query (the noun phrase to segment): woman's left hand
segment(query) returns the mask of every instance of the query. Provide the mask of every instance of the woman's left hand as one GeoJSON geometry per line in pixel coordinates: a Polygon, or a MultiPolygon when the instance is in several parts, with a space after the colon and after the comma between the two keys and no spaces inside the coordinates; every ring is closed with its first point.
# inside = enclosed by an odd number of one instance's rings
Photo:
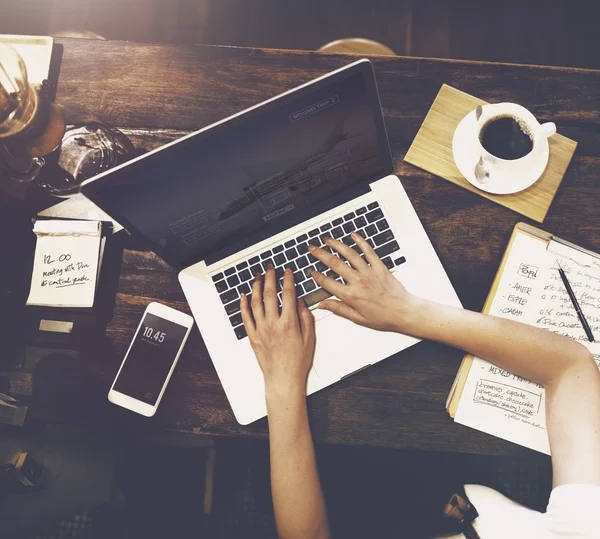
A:
{"type": "Polygon", "coordinates": [[[297,299],[291,270],[287,269],[284,275],[282,293],[282,309],[279,313],[275,271],[271,265],[264,276],[264,291],[262,275],[257,275],[252,286],[251,306],[243,293],[241,299],[241,313],[248,337],[264,376],[267,399],[271,396],[284,396],[300,391],[305,395],[307,378],[313,359],[315,344],[314,317],[303,301],[297,299]]]}

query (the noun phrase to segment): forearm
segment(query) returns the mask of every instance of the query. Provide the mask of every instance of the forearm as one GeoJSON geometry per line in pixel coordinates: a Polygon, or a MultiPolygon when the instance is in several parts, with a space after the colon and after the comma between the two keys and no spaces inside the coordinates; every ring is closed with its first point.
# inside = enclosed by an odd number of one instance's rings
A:
{"type": "Polygon", "coordinates": [[[329,537],[326,510],[317,469],[313,444],[308,421],[305,394],[301,391],[275,396],[267,394],[267,406],[269,426],[271,462],[271,481],[273,502],[278,533],[282,538],[322,538],[329,537]]]}
{"type": "Polygon", "coordinates": [[[413,314],[405,318],[398,330],[425,339],[434,340],[466,351],[474,355],[485,359],[507,370],[545,385],[558,378],[575,363],[590,362],[589,353],[584,347],[572,339],[544,330],[513,321],[417,299],[417,306],[411,310],[413,314]]]}
{"type": "Polygon", "coordinates": [[[600,375],[597,366],[588,350],[574,340],[551,332],[513,321],[424,301],[414,310],[417,314],[406,319],[402,326],[404,332],[426,339],[434,340],[462,349],[487,360],[509,371],[542,384],[546,390],[546,421],[553,460],[554,486],[569,483],[585,483],[600,484],[600,375]]]}
{"type": "Polygon", "coordinates": [[[588,483],[600,485],[600,375],[595,362],[577,362],[557,379],[546,384],[546,420],[554,470],[553,481],[555,486],[570,483],[588,483]]]}

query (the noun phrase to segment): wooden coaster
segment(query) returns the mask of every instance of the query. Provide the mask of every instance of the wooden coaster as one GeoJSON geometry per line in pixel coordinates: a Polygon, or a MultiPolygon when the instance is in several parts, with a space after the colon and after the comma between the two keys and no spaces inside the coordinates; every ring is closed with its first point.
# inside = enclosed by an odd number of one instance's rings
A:
{"type": "Polygon", "coordinates": [[[548,164],[540,179],[530,187],[518,193],[501,195],[490,194],[471,185],[460,173],[454,161],[452,149],[452,141],[455,129],[463,117],[480,105],[485,105],[487,102],[444,84],[438,94],[404,159],[405,161],[456,184],[541,223],[544,219],[561,182],[577,146],[577,142],[556,133],[548,139],[550,152],[548,164]]]}

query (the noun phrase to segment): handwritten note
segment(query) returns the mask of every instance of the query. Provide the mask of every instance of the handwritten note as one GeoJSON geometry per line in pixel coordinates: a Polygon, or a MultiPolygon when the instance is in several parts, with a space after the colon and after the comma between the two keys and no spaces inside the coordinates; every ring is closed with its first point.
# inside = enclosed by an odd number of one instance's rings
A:
{"type": "Polygon", "coordinates": [[[68,307],[93,307],[100,253],[101,239],[101,227],[99,221],[53,221],[37,221],[34,226],[34,232],[37,236],[36,250],[35,254],[30,293],[27,301],[27,305],[34,305],[68,307]]]}
{"type": "MultiPolygon", "coordinates": [[[[589,343],[557,270],[558,261],[565,271],[594,335],[600,339],[600,266],[597,258],[570,248],[546,242],[521,232],[516,236],[494,298],[489,314],[515,320],[564,335],[579,341],[589,349],[600,367],[600,343],[589,343]]],[[[460,423],[550,455],[546,426],[544,390],[542,386],[498,367],[480,358],[475,358],[466,381],[455,419],[460,423]]]]}

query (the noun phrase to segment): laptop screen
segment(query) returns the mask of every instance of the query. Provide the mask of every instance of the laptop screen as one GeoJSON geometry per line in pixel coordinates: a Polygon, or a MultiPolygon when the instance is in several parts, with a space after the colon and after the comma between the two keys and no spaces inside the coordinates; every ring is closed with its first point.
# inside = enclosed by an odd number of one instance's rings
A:
{"type": "Polygon", "coordinates": [[[233,245],[242,247],[243,239],[252,238],[254,242],[310,217],[326,203],[361,183],[369,182],[391,172],[390,157],[371,65],[366,61],[353,67],[271,101],[125,166],[86,186],[83,192],[131,231],[137,232],[149,240],[156,252],[172,264],[183,267],[233,245]]]}

